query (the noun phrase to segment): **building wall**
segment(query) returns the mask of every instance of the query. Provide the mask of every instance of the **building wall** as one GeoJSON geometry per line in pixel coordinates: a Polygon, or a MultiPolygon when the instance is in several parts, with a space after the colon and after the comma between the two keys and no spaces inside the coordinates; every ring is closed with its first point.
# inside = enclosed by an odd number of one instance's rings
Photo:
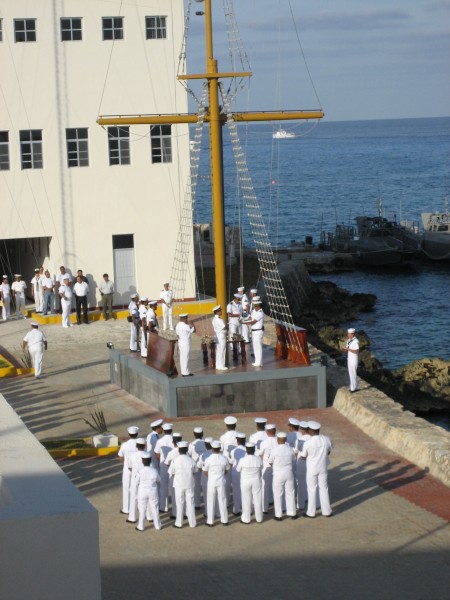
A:
{"type": "MultiPolygon", "coordinates": [[[[176,78],[183,31],[183,0],[154,0],[150,5],[134,0],[121,4],[124,21],[124,40],[102,41],[102,17],[118,16],[119,3],[93,0],[21,0],[1,0],[1,10],[3,40],[0,44],[0,61],[2,65],[0,104],[0,131],[9,131],[11,170],[0,172],[0,195],[2,203],[0,239],[50,237],[50,252],[45,261],[51,272],[57,274],[62,263],[73,273],[80,268],[99,284],[105,271],[113,277],[112,235],[134,234],[136,270],[136,287],[140,293],[154,298],[170,275],[178,231],[178,216],[184,197],[189,165],[189,142],[187,125],[172,126],[173,163],[151,164],[150,125],[130,126],[131,164],[109,166],[107,131],[95,123],[98,115],[173,113],[187,111],[187,99],[183,88],[176,78]],[[21,169],[19,130],[43,129],[43,169],[21,169]],[[89,167],[68,167],[65,129],[87,127],[89,139],[89,167]],[[18,18],[36,18],[37,42],[15,43],[13,21],[18,18]],[[83,41],[60,41],[60,17],[82,17],[83,41]],[[145,40],[145,16],[167,16],[167,39],[145,40]]],[[[196,295],[193,289],[185,289],[186,298],[196,295]]],[[[189,260],[189,269],[193,271],[193,251],[189,260]]],[[[33,271],[23,274],[29,282],[33,271]]]]}

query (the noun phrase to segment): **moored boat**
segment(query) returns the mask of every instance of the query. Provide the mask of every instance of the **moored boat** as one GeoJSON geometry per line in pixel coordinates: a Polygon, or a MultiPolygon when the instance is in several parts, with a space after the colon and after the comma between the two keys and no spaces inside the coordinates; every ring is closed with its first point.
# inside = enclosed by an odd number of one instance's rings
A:
{"type": "Polygon", "coordinates": [[[291,139],[296,138],[296,135],[283,129],[280,129],[273,133],[273,139],[291,139]]]}
{"type": "Polygon", "coordinates": [[[421,249],[425,256],[433,260],[440,261],[450,261],[450,213],[448,211],[441,213],[422,213],[422,219],[424,227],[421,249]]]}

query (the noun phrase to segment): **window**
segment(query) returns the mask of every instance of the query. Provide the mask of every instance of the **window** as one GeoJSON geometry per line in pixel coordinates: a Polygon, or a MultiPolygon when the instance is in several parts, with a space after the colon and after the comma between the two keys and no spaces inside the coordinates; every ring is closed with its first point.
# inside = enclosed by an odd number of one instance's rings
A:
{"type": "Polygon", "coordinates": [[[130,145],[129,126],[125,127],[108,127],[109,160],[110,165],[123,165],[130,164],[130,145]]]}
{"type": "Polygon", "coordinates": [[[4,41],[3,40],[3,19],[0,19],[0,42],[4,41]]]}
{"type": "Polygon", "coordinates": [[[36,41],[36,19],[15,19],[14,22],[15,42],[32,42],[36,41]]]}
{"type": "Polygon", "coordinates": [[[115,40],[124,38],[123,17],[102,17],[103,31],[103,40],[115,40]]]}
{"type": "Polygon", "coordinates": [[[88,128],[68,128],[66,131],[67,155],[68,167],[78,167],[89,166],[88,145],[88,128]]]}
{"type": "Polygon", "coordinates": [[[82,40],[82,18],[61,18],[61,41],[71,41],[82,40]]]}
{"type": "Polygon", "coordinates": [[[172,154],[171,131],[171,125],[155,125],[150,127],[151,143],[151,147],[152,163],[165,163],[172,162],[172,154]]]}
{"type": "Polygon", "coordinates": [[[146,19],[146,39],[164,39],[167,37],[166,20],[166,16],[147,16],[146,19]]]}
{"type": "Polygon", "coordinates": [[[9,133],[6,131],[0,131],[0,170],[10,170],[9,153],[9,133]]]}
{"type": "Polygon", "coordinates": [[[43,168],[42,139],[42,130],[22,130],[20,134],[21,161],[22,169],[38,169],[43,168]]]}

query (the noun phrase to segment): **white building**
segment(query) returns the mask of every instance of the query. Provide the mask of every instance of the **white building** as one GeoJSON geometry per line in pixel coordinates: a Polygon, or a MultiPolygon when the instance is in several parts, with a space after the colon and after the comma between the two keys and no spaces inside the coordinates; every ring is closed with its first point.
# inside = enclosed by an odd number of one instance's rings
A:
{"type": "MultiPolygon", "coordinates": [[[[180,208],[183,203],[189,167],[189,142],[187,125],[101,127],[95,123],[98,115],[161,114],[187,112],[187,95],[176,78],[183,33],[183,0],[163,0],[117,2],[105,0],[0,0],[0,62],[2,66],[0,104],[0,269],[9,275],[19,271],[29,283],[35,267],[43,264],[55,275],[63,264],[71,274],[82,268],[91,284],[90,306],[101,299],[96,289],[105,271],[116,283],[115,305],[128,304],[130,291],[157,298],[164,282],[169,279],[176,245],[180,208]]],[[[185,297],[195,297],[194,289],[185,289],[185,297]]],[[[194,270],[192,252],[188,268],[194,270]]],[[[195,277],[187,277],[187,286],[195,277]]]]}

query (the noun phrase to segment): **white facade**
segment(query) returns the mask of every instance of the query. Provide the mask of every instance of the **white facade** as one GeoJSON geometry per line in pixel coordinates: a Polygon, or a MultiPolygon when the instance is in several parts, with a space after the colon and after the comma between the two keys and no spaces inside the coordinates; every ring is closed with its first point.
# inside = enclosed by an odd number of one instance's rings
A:
{"type": "MultiPolygon", "coordinates": [[[[0,103],[0,153],[5,150],[5,131],[8,137],[9,169],[3,164],[0,173],[0,242],[10,253],[0,247],[1,268],[9,274],[18,270],[29,283],[36,266],[42,264],[57,275],[61,264],[72,273],[81,268],[92,284],[90,306],[101,298],[96,289],[106,271],[114,281],[113,236],[134,236],[120,239],[128,249],[133,239],[134,251],[117,260],[131,270],[134,257],[135,273],[130,273],[122,294],[115,294],[114,305],[128,304],[130,291],[157,298],[164,282],[169,280],[176,246],[180,208],[183,204],[189,167],[189,141],[187,125],[171,126],[172,162],[153,162],[149,125],[129,126],[130,164],[110,164],[111,155],[117,161],[118,154],[109,149],[108,131],[95,123],[98,115],[165,114],[187,112],[187,95],[176,78],[183,31],[183,0],[152,0],[151,4],[133,0],[124,3],[94,0],[0,0],[2,37],[0,44],[0,63],[2,67],[0,103]],[[87,130],[88,166],[68,166],[67,128],[87,130]],[[31,158],[23,138],[31,132],[42,132],[42,168],[22,168],[39,162],[39,144],[32,146],[38,152],[31,158]],[[116,36],[123,34],[123,39],[104,40],[112,23],[116,36]],[[62,28],[66,29],[70,17],[69,36],[82,38],[62,41],[62,28]],[[146,23],[157,37],[146,39],[146,23]],[[146,17],[165,17],[157,20],[146,21],[146,17]],[[4,245],[3,240],[22,240],[4,245]],[[19,41],[21,37],[30,37],[30,41],[19,41]],[[119,18],[117,22],[102,19],[119,18]]],[[[70,154],[74,162],[86,160],[86,153],[70,154]]],[[[185,289],[185,298],[196,296],[194,289],[185,289]]],[[[194,270],[192,251],[188,269],[194,270]]]]}

